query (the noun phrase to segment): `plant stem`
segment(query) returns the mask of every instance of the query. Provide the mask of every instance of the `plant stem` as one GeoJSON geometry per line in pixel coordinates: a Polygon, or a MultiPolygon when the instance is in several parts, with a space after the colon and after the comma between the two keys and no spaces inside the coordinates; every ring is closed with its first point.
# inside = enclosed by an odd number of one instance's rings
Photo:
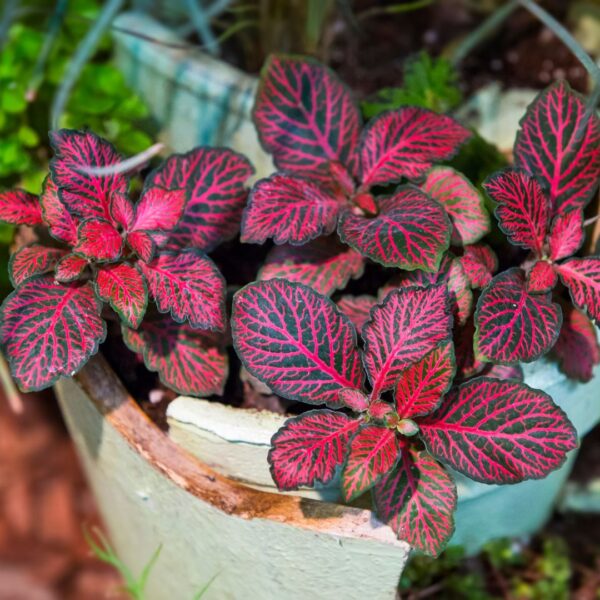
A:
{"type": "Polygon", "coordinates": [[[595,88],[593,92],[590,96],[587,103],[588,111],[594,109],[598,102],[600,95],[600,68],[568,30],[549,13],[535,2],[532,0],[519,0],[520,5],[533,14],[561,40],[577,58],[588,72],[595,84],[595,88]]]}
{"type": "Polygon", "coordinates": [[[455,65],[459,64],[468,54],[486,38],[491,34],[508,18],[520,4],[519,0],[512,0],[497,10],[479,25],[476,29],[469,33],[454,51],[450,61],[455,65]]]}

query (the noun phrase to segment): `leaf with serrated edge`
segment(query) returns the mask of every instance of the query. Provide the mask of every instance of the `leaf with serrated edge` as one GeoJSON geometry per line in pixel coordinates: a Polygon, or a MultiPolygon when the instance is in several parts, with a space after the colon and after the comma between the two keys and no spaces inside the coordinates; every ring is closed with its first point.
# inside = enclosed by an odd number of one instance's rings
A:
{"type": "Polygon", "coordinates": [[[56,239],[64,242],[72,246],[77,242],[77,228],[78,224],[74,217],[69,213],[66,207],[60,199],[56,185],[49,175],[44,180],[40,203],[44,223],[48,226],[50,234],[56,239]]]}
{"type": "Polygon", "coordinates": [[[523,172],[511,170],[506,170],[495,174],[486,180],[484,187],[489,195],[497,204],[495,212],[500,228],[508,237],[513,244],[532,250],[539,257],[543,256],[545,240],[549,230],[552,207],[549,200],[536,180],[523,172]]]}
{"type": "Polygon", "coordinates": [[[550,258],[554,261],[566,258],[575,254],[580,248],[584,241],[583,218],[583,214],[582,210],[576,209],[565,212],[561,212],[553,221],[549,238],[550,258]]]}
{"type": "Polygon", "coordinates": [[[78,228],[78,239],[77,244],[73,247],[73,252],[83,257],[101,262],[109,262],[117,260],[121,255],[123,244],[123,240],[121,236],[111,223],[102,219],[89,219],[82,222],[78,228]]]}
{"type": "Polygon", "coordinates": [[[303,285],[278,279],[247,285],[235,295],[233,305],[232,328],[234,348],[247,370],[279,395],[289,399],[314,404],[340,405],[338,394],[344,388],[361,389],[364,377],[354,329],[348,318],[339,312],[336,306],[326,297],[303,285]]]}
{"type": "Polygon", "coordinates": [[[305,284],[321,294],[330,295],[338,289],[343,289],[351,278],[359,278],[364,270],[364,259],[358,252],[343,245],[335,238],[319,238],[310,243],[300,247],[288,245],[274,247],[267,256],[257,278],[259,280],[269,280],[275,278],[282,278],[292,281],[305,284]]]}
{"type": "Polygon", "coordinates": [[[454,521],[453,517],[457,501],[456,487],[451,477],[442,466],[426,452],[410,447],[402,448],[400,461],[394,470],[377,484],[373,491],[374,503],[379,517],[383,522],[388,523],[401,539],[407,542],[413,547],[436,558],[445,547],[454,532],[454,521]]]}
{"type": "Polygon", "coordinates": [[[346,456],[350,440],[360,425],[362,420],[352,418],[342,413],[329,410],[313,410],[287,420],[283,427],[273,436],[268,457],[272,477],[279,489],[288,491],[295,490],[302,486],[312,486],[318,482],[325,484],[332,480],[336,473],[337,467],[342,464],[346,456]]]}
{"type": "Polygon", "coordinates": [[[456,371],[456,364],[452,342],[441,344],[419,361],[413,364],[402,372],[395,387],[395,394],[396,410],[400,418],[411,418],[428,414],[438,407],[444,395],[450,387],[456,371]]]}
{"type": "Polygon", "coordinates": [[[540,93],[530,106],[520,123],[521,128],[517,135],[514,150],[515,161],[517,166],[526,170],[542,182],[544,187],[549,193],[555,209],[561,212],[576,208],[582,208],[587,204],[597,188],[600,172],[600,120],[594,111],[587,111],[584,98],[572,91],[566,81],[560,81],[540,93]]]}
{"type": "Polygon", "coordinates": [[[23,391],[35,391],[49,387],[62,376],[71,376],[78,371],[96,351],[105,338],[107,328],[101,317],[101,304],[96,297],[91,284],[56,285],[53,276],[40,276],[28,281],[6,298],[0,311],[0,341],[10,364],[13,377],[23,391]]]}
{"type": "Polygon", "coordinates": [[[175,230],[169,235],[168,248],[174,249],[190,247],[195,247],[208,252],[222,242],[233,238],[239,231],[242,214],[248,194],[246,183],[249,177],[254,173],[254,169],[245,157],[228,149],[218,148],[198,147],[184,154],[172,155],[147,178],[146,188],[156,186],[166,190],[185,190],[186,202],[184,213],[175,230]]]}
{"type": "Polygon", "coordinates": [[[329,234],[335,230],[342,203],[334,194],[324,186],[299,176],[278,173],[256,183],[251,192],[243,217],[241,231],[241,242],[262,243],[271,237],[276,244],[290,243],[297,245],[305,243],[320,236],[329,234]]]}
{"type": "Polygon", "coordinates": [[[95,289],[99,297],[104,301],[109,303],[111,307],[119,316],[124,323],[133,328],[139,327],[146,310],[148,299],[148,293],[146,283],[142,274],[137,268],[126,263],[114,265],[107,265],[99,268],[96,275],[95,289]]]}
{"type": "Polygon", "coordinates": [[[453,226],[451,244],[459,246],[476,243],[490,231],[490,220],[483,196],[476,187],[472,185],[464,175],[449,167],[441,166],[430,170],[422,187],[423,191],[443,206],[448,213],[453,226]]]}
{"type": "Polygon", "coordinates": [[[447,214],[441,205],[429,199],[423,192],[410,186],[400,186],[394,195],[379,200],[379,214],[371,219],[347,211],[342,215],[338,229],[341,240],[349,245],[365,256],[385,266],[401,268],[407,270],[421,269],[428,271],[437,271],[444,252],[449,248],[451,226],[447,214]]]}
{"type": "Polygon", "coordinates": [[[486,244],[467,245],[464,249],[464,254],[460,258],[461,263],[472,288],[477,289],[485,287],[491,280],[498,267],[498,260],[496,255],[492,249],[486,244]]]}
{"type": "Polygon", "coordinates": [[[200,397],[223,394],[224,388],[228,373],[228,362],[227,353],[217,335],[207,331],[193,328],[186,324],[178,324],[167,315],[159,315],[143,321],[139,329],[134,330],[122,325],[123,340],[132,351],[143,355],[145,366],[151,371],[158,372],[161,382],[168,387],[178,393],[200,397]]]}
{"type": "Polygon", "coordinates": [[[448,292],[443,284],[424,289],[408,288],[392,291],[381,304],[371,310],[371,320],[363,326],[362,336],[365,342],[363,359],[371,383],[373,387],[372,398],[377,399],[380,393],[392,388],[403,370],[422,358],[439,344],[450,339],[452,323],[448,292]]]}
{"type": "Polygon", "coordinates": [[[594,366],[600,363],[600,348],[598,341],[596,328],[586,315],[580,311],[571,307],[563,306],[563,324],[557,342],[553,349],[554,354],[558,359],[561,370],[568,376],[586,383],[592,379],[594,366]]]}
{"type": "Polygon", "coordinates": [[[476,481],[501,484],[521,482],[525,479],[540,479],[561,466],[566,459],[566,453],[577,446],[577,433],[565,414],[545,392],[533,389],[523,383],[481,377],[462,384],[456,392],[449,394],[438,410],[419,422],[421,436],[432,455],[454,469],[476,481]]]}
{"type": "Polygon", "coordinates": [[[165,313],[169,312],[177,323],[188,320],[192,327],[214,330],[223,330],[225,326],[225,281],[213,262],[198,249],[189,249],[178,253],[162,252],[150,263],[139,262],[140,268],[147,281],[148,289],[160,312],[165,313]]]}
{"type": "Polygon", "coordinates": [[[521,362],[531,362],[549,351],[556,341],[561,325],[561,311],[559,305],[553,303],[550,294],[531,294],[527,292],[524,272],[518,268],[511,268],[495,277],[483,291],[478,301],[475,317],[476,326],[475,349],[478,358],[491,362],[510,364],[521,362]]]}
{"type": "Polygon", "coordinates": [[[60,282],[65,283],[73,281],[79,278],[88,265],[88,261],[85,259],[73,254],[69,254],[65,256],[57,263],[55,273],[55,279],[60,282]]]}
{"type": "Polygon", "coordinates": [[[451,158],[458,150],[461,144],[470,137],[470,132],[450,117],[417,107],[405,107],[387,112],[372,120],[365,129],[361,141],[360,150],[362,183],[364,187],[399,182],[405,177],[415,179],[423,175],[434,163],[451,158]]]}
{"type": "Polygon", "coordinates": [[[568,287],[574,304],[581,309],[585,309],[593,320],[600,320],[600,256],[590,256],[583,258],[577,258],[571,259],[562,264],[556,266],[562,282],[568,287]]]}
{"type": "Polygon", "coordinates": [[[557,274],[553,265],[546,261],[537,261],[530,270],[527,277],[527,290],[532,293],[546,293],[553,289],[557,282],[557,274]]]}
{"type": "Polygon", "coordinates": [[[84,172],[86,167],[106,167],[120,163],[122,158],[110,143],[89,131],[61,130],[50,132],[50,142],[55,154],[50,163],[50,170],[54,183],[58,186],[60,198],[71,213],[83,218],[102,218],[110,221],[110,204],[113,194],[127,194],[127,180],[120,172],[107,175],[95,175],[84,172]]]}
{"type": "Polygon", "coordinates": [[[15,288],[35,276],[53,271],[60,258],[65,255],[65,251],[61,249],[48,247],[38,244],[31,244],[20,249],[11,255],[9,263],[9,276],[12,284],[15,288]]]}
{"type": "Polygon", "coordinates": [[[288,56],[277,55],[269,57],[263,68],[253,112],[253,118],[262,146],[273,155],[275,165],[280,169],[327,176],[327,163],[334,160],[347,165],[356,149],[361,126],[360,113],[351,96],[350,92],[330,69],[311,59],[288,56]]]}
{"type": "Polygon", "coordinates": [[[392,469],[400,454],[400,449],[396,432],[388,428],[374,425],[369,425],[360,429],[352,439],[347,457],[341,475],[341,489],[345,501],[349,502],[362,494],[376,484],[379,479],[392,469]]]}
{"type": "Polygon", "coordinates": [[[370,318],[371,309],[376,305],[378,301],[376,297],[368,295],[353,296],[349,295],[344,295],[336,303],[341,312],[347,315],[353,324],[358,333],[361,333],[363,326],[370,318]]]}
{"type": "Polygon", "coordinates": [[[33,226],[42,224],[42,220],[41,211],[37,196],[22,190],[17,189],[3,192],[0,192],[0,222],[3,222],[15,225],[26,225],[33,226]]]}

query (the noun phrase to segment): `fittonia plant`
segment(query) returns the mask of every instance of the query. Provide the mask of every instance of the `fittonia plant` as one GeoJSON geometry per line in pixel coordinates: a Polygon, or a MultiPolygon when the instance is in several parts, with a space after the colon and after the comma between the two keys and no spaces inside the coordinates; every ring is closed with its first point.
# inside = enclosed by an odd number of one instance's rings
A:
{"type": "Polygon", "coordinates": [[[456,504],[456,488],[447,466],[480,482],[503,484],[543,477],[563,463],[566,453],[577,446],[577,434],[564,413],[542,392],[516,381],[479,377],[453,387],[455,368],[450,297],[446,285],[433,285],[423,289],[411,287],[390,292],[380,305],[374,307],[362,329],[362,350],[358,347],[354,326],[330,299],[301,284],[275,279],[248,285],[234,296],[232,327],[235,348],[248,371],[282,397],[330,408],[309,411],[288,420],[273,438],[269,458],[273,479],[282,491],[331,481],[341,467],[341,489],[347,502],[371,489],[378,516],[414,547],[435,556],[443,549],[453,532],[453,515],[456,504]]]}
{"type": "Polygon", "coordinates": [[[147,368],[158,372],[164,383],[178,392],[203,396],[222,392],[227,373],[227,361],[220,333],[226,328],[225,283],[216,266],[204,253],[237,233],[247,194],[245,183],[253,170],[246,159],[228,150],[198,148],[185,155],[173,155],[148,176],[141,196],[135,205],[128,196],[128,178],[114,170],[111,174],[94,174],[90,169],[111,167],[123,161],[108,142],[87,132],[61,130],[50,134],[55,154],[40,198],[21,191],[0,193],[0,219],[10,223],[47,228],[48,237],[18,250],[10,260],[10,276],[16,289],[2,304],[0,337],[15,379],[23,391],[38,390],[52,385],[60,376],[75,374],[96,351],[107,335],[102,305],[106,304],[116,312],[121,322],[124,341],[134,351],[142,354],[147,368]],[[147,312],[149,296],[154,301],[155,309],[147,312]]]}
{"type": "Polygon", "coordinates": [[[281,171],[255,184],[246,206],[246,182],[253,170],[246,159],[228,150],[203,148],[171,157],[149,175],[136,204],[128,196],[128,179],[116,167],[123,161],[109,144],[90,133],[61,130],[52,134],[55,155],[41,198],[17,191],[0,194],[0,220],[48,229],[49,236],[18,251],[11,260],[11,276],[16,288],[2,306],[1,340],[16,379],[24,390],[40,389],[80,369],[107,335],[102,304],[108,304],[118,315],[126,344],[175,391],[203,396],[222,393],[226,376],[224,280],[206,253],[241,230],[241,241],[277,243],[257,272],[259,280],[237,291],[233,305],[232,328],[234,346],[248,372],[285,399],[326,406],[290,419],[274,437],[269,459],[274,480],[283,491],[330,481],[340,472],[343,495],[348,502],[371,489],[378,515],[416,548],[437,556],[452,534],[456,492],[449,468],[485,483],[512,483],[542,477],[560,466],[578,439],[565,414],[544,393],[524,385],[520,365],[553,349],[567,374],[587,381],[600,357],[594,326],[581,308],[596,320],[600,312],[600,257],[577,257],[584,237],[583,209],[595,191],[600,173],[600,121],[564,83],[541,93],[524,118],[515,148],[516,168],[493,175],[484,186],[496,205],[498,224],[521,254],[515,261],[493,235],[489,244],[502,249],[503,272],[493,248],[483,242],[492,227],[483,196],[462,174],[445,164],[470,134],[452,118],[412,106],[383,113],[362,129],[359,112],[348,90],[330,71],[312,60],[274,56],[264,69],[254,113],[260,139],[281,171]],[[387,285],[360,296],[327,297],[361,275],[370,258],[390,275],[387,285]],[[560,284],[569,289],[576,308],[569,305],[560,284]]]}

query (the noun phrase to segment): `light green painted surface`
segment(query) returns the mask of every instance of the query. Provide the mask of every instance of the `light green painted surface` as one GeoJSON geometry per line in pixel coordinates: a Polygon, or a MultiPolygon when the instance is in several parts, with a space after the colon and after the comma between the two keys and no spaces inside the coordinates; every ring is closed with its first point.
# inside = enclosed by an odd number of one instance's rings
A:
{"type": "Polygon", "coordinates": [[[207,600],[305,600],[310,597],[328,600],[391,600],[395,598],[398,581],[408,555],[408,545],[395,542],[391,530],[382,526],[380,538],[388,541],[325,534],[266,519],[246,519],[229,515],[198,499],[149,464],[147,460],[134,450],[100,414],[74,381],[65,379],[56,386],[62,410],[117,552],[134,573],[139,573],[159,545],[163,546],[160,556],[150,575],[147,600],[191,600],[194,594],[217,573],[216,578],[203,598],[207,600]]]}

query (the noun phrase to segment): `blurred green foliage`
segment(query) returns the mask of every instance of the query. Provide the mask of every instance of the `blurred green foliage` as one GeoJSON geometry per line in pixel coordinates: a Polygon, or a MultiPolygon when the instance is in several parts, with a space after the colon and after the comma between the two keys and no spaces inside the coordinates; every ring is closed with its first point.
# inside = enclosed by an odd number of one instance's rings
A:
{"type": "MultiPolygon", "coordinates": [[[[48,136],[50,103],[78,44],[99,13],[101,2],[97,0],[69,0],[67,11],[57,36],[53,41],[43,72],[36,74],[36,62],[48,33],[48,23],[52,16],[52,6],[47,2],[26,2],[24,16],[12,25],[0,57],[0,189],[19,186],[37,194],[40,190],[49,159],[48,136]]],[[[115,143],[118,149],[127,154],[138,153],[152,144],[152,139],[141,126],[148,114],[145,106],[127,87],[121,74],[111,63],[111,38],[106,36],[92,60],[83,69],[60,123],[60,126],[77,128],[88,127],[115,143]]]]}
{"type": "Polygon", "coordinates": [[[366,118],[371,118],[386,110],[395,109],[404,105],[420,106],[438,112],[446,112],[458,106],[462,100],[462,94],[458,84],[458,74],[450,62],[443,58],[433,58],[427,53],[423,51],[408,61],[405,66],[403,86],[395,88],[384,88],[371,99],[362,102],[362,111],[366,118]]]}
{"type": "Polygon", "coordinates": [[[412,557],[401,579],[400,590],[403,598],[429,597],[452,600],[499,600],[507,597],[525,600],[566,600],[571,597],[571,584],[573,573],[567,544],[559,537],[547,537],[541,541],[539,549],[535,550],[512,540],[499,540],[489,543],[477,557],[466,558],[461,548],[449,548],[438,560],[419,555],[412,557]]]}

